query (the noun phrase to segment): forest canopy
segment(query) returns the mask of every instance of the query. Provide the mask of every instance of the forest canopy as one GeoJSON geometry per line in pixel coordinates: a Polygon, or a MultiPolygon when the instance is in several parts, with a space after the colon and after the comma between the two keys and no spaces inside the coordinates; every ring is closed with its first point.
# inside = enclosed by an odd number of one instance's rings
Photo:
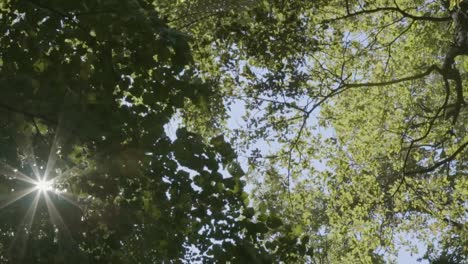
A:
{"type": "Polygon", "coordinates": [[[468,261],[468,132],[467,120],[468,66],[468,0],[332,0],[328,1],[272,0],[95,0],[73,1],[41,0],[0,0],[0,263],[394,263],[401,247],[410,248],[430,263],[464,263],[468,261]]]}

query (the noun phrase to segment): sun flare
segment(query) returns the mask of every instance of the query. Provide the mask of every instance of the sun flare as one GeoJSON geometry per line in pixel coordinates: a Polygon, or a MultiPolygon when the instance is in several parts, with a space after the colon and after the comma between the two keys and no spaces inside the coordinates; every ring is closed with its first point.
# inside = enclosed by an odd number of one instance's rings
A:
{"type": "Polygon", "coordinates": [[[52,181],[40,180],[35,183],[37,191],[38,190],[44,192],[52,190],[52,181]]]}

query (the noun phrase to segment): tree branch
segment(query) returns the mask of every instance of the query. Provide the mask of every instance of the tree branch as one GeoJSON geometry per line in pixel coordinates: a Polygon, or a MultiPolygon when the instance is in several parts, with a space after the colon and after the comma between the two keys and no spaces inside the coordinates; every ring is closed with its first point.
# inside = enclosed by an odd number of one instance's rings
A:
{"type": "Polygon", "coordinates": [[[393,80],[380,82],[357,83],[346,84],[344,85],[348,87],[350,88],[363,87],[368,87],[385,86],[413,80],[419,79],[429,75],[435,70],[441,70],[435,65],[431,65],[425,72],[411,76],[401,78],[393,80]]]}
{"type": "Polygon", "coordinates": [[[399,13],[405,17],[415,20],[423,21],[436,22],[446,22],[451,20],[451,17],[447,16],[448,17],[439,17],[419,16],[413,15],[397,7],[378,7],[380,8],[376,8],[367,10],[363,10],[352,13],[348,13],[347,15],[339,17],[328,19],[321,22],[324,23],[328,23],[346,19],[357,16],[381,12],[395,12],[399,13]]]}
{"type": "Polygon", "coordinates": [[[36,118],[41,119],[47,122],[48,123],[57,125],[55,124],[59,123],[57,121],[52,119],[47,116],[40,114],[34,114],[30,112],[18,109],[11,106],[7,105],[3,103],[0,103],[0,108],[1,108],[10,112],[13,112],[33,119],[36,118]]]}
{"type": "Polygon", "coordinates": [[[453,153],[453,154],[446,158],[441,160],[426,168],[421,169],[408,172],[404,173],[409,176],[410,175],[420,174],[427,173],[431,172],[435,170],[448,162],[449,162],[455,159],[456,157],[457,156],[464,151],[464,150],[468,145],[468,141],[464,143],[453,153]]]}

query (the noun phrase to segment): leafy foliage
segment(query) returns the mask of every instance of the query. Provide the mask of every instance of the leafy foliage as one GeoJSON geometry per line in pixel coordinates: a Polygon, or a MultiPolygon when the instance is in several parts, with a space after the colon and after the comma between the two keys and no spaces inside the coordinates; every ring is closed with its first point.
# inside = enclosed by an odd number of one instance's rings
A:
{"type": "Polygon", "coordinates": [[[425,0],[409,1],[314,1],[186,0],[65,1],[9,0],[0,4],[0,86],[3,92],[0,101],[1,187],[2,195],[20,195],[30,185],[16,180],[22,175],[48,176],[60,192],[30,193],[14,203],[5,198],[0,222],[2,261],[17,263],[140,263],[171,262],[292,263],[390,263],[402,242],[398,234],[413,234],[428,248],[424,258],[434,263],[467,261],[467,149],[466,56],[468,48],[468,1],[425,0]],[[244,126],[228,127],[229,111],[242,105],[244,126]],[[172,119],[182,123],[174,134],[167,131],[172,119]],[[247,157],[246,162],[237,159],[236,152],[247,157]],[[37,204],[35,215],[29,205],[37,204]]]}
{"type": "MultiPolygon", "coordinates": [[[[428,245],[430,260],[438,259],[433,255],[448,256],[460,262],[466,261],[466,182],[467,141],[466,118],[466,32],[466,1],[350,1],[261,1],[216,9],[216,14],[182,23],[175,18],[171,24],[193,36],[194,57],[212,57],[204,66],[217,69],[208,75],[222,84],[221,96],[235,105],[241,101],[246,107],[244,118],[246,128],[236,128],[232,133],[240,151],[248,156],[251,170],[247,177],[256,185],[254,200],[258,208],[281,216],[286,225],[295,226],[298,234],[311,238],[306,247],[313,249],[301,255],[298,262],[335,263],[351,263],[392,261],[384,252],[397,253],[399,234],[416,233],[420,243],[428,245]],[[266,143],[274,145],[274,152],[266,152],[260,147],[266,143]]],[[[176,5],[175,16],[189,10],[184,3],[176,5]]],[[[190,1],[192,7],[202,2],[190,1]]]]}
{"type": "Polygon", "coordinates": [[[210,97],[213,87],[196,75],[187,35],[169,27],[155,10],[150,1],[93,1],[69,2],[47,1],[9,1],[2,4],[0,32],[1,60],[1,134],[2,194],[6,198],[26,190],[31,184],[18,182],[14,175],[29,175],[53,179],[56,191],[41,195],[30,193],[10,206],[11,199],[4,199],[2,218],[0,222],[2,261],[16,263],[135,263],[206,261],[223,258],[248,261],[252,258],[261,258],[261,251],[254,246],[256,238],[269,228],[246,216],[248,211],[242,171],[236,161],[236,155],[222,137],[215,138],[209,143],[196,134],[181,127],[171,141],[164,127],[186,102],[198,102],[201,96],[210,97]],[[221,172],[227,168],[231,173],[221,172]]]}

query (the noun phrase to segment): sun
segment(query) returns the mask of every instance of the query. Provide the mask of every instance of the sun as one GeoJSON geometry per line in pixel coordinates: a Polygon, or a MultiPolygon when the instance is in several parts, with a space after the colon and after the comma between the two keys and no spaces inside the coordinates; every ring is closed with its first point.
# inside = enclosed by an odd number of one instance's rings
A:
{"type": "Polygon", "coordinates": [[[45,192],[49,191],[53,189],[52,185],[52,181],[49,180],[49,181],[41,179],[41,180],[35,182],[35,187],[38,191],[45,192]]]}

